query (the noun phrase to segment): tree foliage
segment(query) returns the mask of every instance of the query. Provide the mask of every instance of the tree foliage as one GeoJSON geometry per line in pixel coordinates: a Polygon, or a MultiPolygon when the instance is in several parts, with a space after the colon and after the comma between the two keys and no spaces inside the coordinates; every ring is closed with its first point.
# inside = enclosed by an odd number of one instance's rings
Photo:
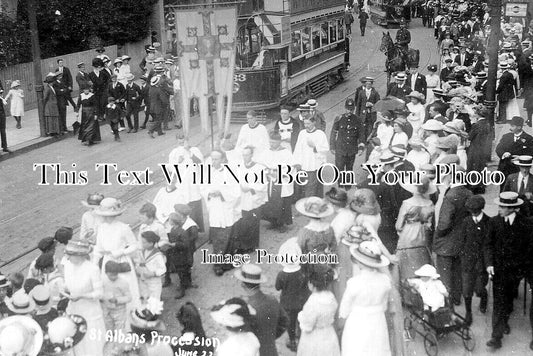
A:
{"type": "Polygon", "coordinates": [[[29,31],[24,25],[12,19],[0,11],[0,68],[10,65],[27,62],[31,61],[31,45],[29,31]]]}
{"type": "MultiPolygon", "coordinates": [[[[141,40],[148,36],[149,32],[150,18],[153,6],[158,0],[113,0],[109,1],[91,0],[35,0],[37,8],[37,19],[42,57],[46,58],[86,50],[94,47],[96,43],[103,45],[122,44],[141,40]]],[[[28,22],[27,5],[27,0],[19,0],[17,16],[20,23],[27,27],[28,22]]]]}

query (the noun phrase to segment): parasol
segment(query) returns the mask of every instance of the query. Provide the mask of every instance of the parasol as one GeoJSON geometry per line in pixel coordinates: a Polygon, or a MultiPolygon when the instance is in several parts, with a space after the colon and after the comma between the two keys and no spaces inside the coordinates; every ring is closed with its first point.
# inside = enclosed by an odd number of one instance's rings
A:
{"type": "Polygon", "coordinates": [[[405,109],[405,102],[393,96],[388,96],[383,99],[379,100],[374,106],[374,110],[377,112],[382,112],[390,110],[391,111],[401,110],[405,109]]]}

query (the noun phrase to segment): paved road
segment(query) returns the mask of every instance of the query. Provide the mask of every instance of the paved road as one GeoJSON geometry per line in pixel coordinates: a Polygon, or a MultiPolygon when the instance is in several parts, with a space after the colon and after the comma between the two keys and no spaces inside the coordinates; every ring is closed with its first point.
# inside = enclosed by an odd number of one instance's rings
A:
{"type": "MultiPolygon", "coordinates": [[[[4,262],[35,246],[38,239],[52,234],[59,225],[77,226],[84,210],[79,202],[92,192],[100,192],[107,196],[118,197],[127,204],[128,209],[122,219],[133,226],[139,223],[138,209],[143,203],[153,199],[163,177],[156,164],[166,162],[168,154],[175,144],[174,131],[152,140],[142,131],[136,134],[124,134],[122,143],[115,143],[107,127],[102,127],[103,142],[93,147],[82,146],[73,138],[44,147],[3,162],[0,169],[0,262],[4,262]],[[101,173],[94,170],[97,162],[116,162],[121,170],[143,170],[148,167],[155,172],[152,178],[155,184],[151,186],[121,186],[114,182],[109,186],[101,185],[101,173]],[[88,184],[78,186],[38,185],[41,175],[33,170],[34,163],[60,163],[63,170],[88,171],[88,184]]],[[[319,99],[319,108],[325,112],[329,129],[335,116],[342,112],[345,98],[351,95],[359,84],[358,78],[368,75],[376,77],[376,86],[383,95],[386,79],[383,69],[384,56],[378,50],[383,29],[371,23],[365,37],[358,37],[358,30],[355,24],[351,53],[351,70],[344,83],[319,99]]],[[[180,329],[174,316],[180,305],[189,299],[200,307],[206,329],[211,336],[224,338],[224,330],[213,323],[208,312],[211,306],[223,299],[242,294],[239,284],[230,273],[218,278],[213,275],[210,266],[197,263],[200,259],[198,251],[192,278],[199,288],[191,290],[183,300],[177,301],[173,299],[174,287],[165,289],[163,295],[166,305],[165,319],[169,334],[178,334],[180,329]]],[[[517,304],[517,312],[511,322],[512,334],[504,340],[504,349],[499,351],[499,355],[522,355],[528,353],[530,327],[517,304]]],[[[431,30],[421,28],[419,22],[415,21],[411,29],[413,38],[412,47],[421,49],[421,71],[429,64],[438,62],[431,30]]],[[[277,234],[267,230],[262,226],[261,246],[275,253],[282,241],[296,234],[298,228],[306,222],[302,217],[296,217],[291,230],[284,234],[277,234]]],[[[485,355],[489,353],[484,345],[490,333],[490,318],[476,312],[473,330],[479,343],[472,355],[485,355]]],[[[440,355],[461,355],[466,354],[458,337],[447,337],[439,342],[440,355]]],[[[268,281],[263,288],[270,293],[275,293],[273,286],[279,267],[263,265],[268,281]]],[[[424,355],[422,338],[418,337],[407,344],[410,355],[424,355]]],[[[210,142],[196,130],[192,135],[192,143],[207,151],[210,142]]],[[[30,255],[3,268],[4,273],[22,268],[32,259],[30,255]]],[[[277,341],[281,355],[292,355],[285,347],[286,336],[277,341]]],[[[496,196],[496,188],[487,192],[487,201],[496,196]]],[[[496,213],[494,205],[490,204],[487,210],[491,214],[496,213]]],[[[232,131],[237,133],[238,127],[233,126],[232,131]]],[[[360,157],[356,162],[356,166],[361,163],[360,157]]],[[[53,171],[48,176],[53,179],[53,171]]]]}

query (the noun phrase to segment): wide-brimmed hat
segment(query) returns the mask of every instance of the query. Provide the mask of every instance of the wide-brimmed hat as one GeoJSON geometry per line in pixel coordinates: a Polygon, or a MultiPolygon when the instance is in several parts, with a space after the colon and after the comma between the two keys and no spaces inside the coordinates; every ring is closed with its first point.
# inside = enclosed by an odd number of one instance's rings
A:
{"type": "Polygon", "coordinates": [[[250,316],[255,316],[256,312],[255,309],[240,298],[231,298],[231,299],[224,301],[213,307],[211,312],[211,316],[215,322],[226,327],[235,328],[241,327],[245,325],[250,316]]]}
{"type": "Polygon", "coordinates": [[[333,204],[337,206],[344,207],[345,207],[347,202],[348,198],[346,191],[342,189],[338,189],[334,187],[332,187],[325,195],[327,200],[328,200],[333,204]]]}
{"type": "Polygon", "coordinates": [[[417,91],[413,91],[405,97],[414,98],[418,100],[423,104],[425,103],[425,98],[424,94],[421,93],[417,91]]]}
{"type": "Polygon", "coordinates": [[[122,58],[116,58],[113,62],[113,64],[122,63],[123,63],[123,62],[122,58]]]}
{"type": "Polygon", "coordinates": [[[424,141],[418,136],[413,136],[410,140],[409,138],[408,144],[412,147],[414,146],[423,147],[425,146],[424,141]]]}
{"type": "Polygon", "coordinates": [[[444,137],[439,137],[435,145],[437,148],[444,149],[451,149],[455,147],[456,147],[455,142],[448,136],[444,137]]]}
{"type": "Polygon", "coordinates": [[[0,355],[14,355],[35,356],[39,354],[43,343],[43,333],[41,328],[37,322],[28,316],[16,315],[18,316],[11,316],[4,319],[0,320],[0,355]]]}
{"type": "Polygon", "coordinates": [[[151,331],[164,331],[166,328],[163,322],[159,317],[162,313],[163,309],[163,302],[156,298],[150,297],[145,304],[135,310],[131,310],[130,317],[131,326],[138,329],[142,330],[151,331]]]}
{"type": "Polygon", "coordinates": [[[32,298],[22,290],[17,291],[19,292],[14,293],[12,297],[5,300],[5,304],[9,310],[16,314],[28,314],[32,312],[35,308],[35,303],[32,298]]]}
{"type": "Polygon", "coordinates": [[[501,69],[508,69],[509,67],[509,63],[505,61],[506,62],[500,62],[498,66],[501,69]]]}
{"type": "Polygon", "coordinates": [[[522,155],[513,159],[512,162],[513,163],[516,165],[520,166],[529,167],[533,166],[533,156],[527,155],[522,155]]]}
{"type": "Polygon", "coordinates": [[[20,81],[18,80],[14,80],[11,84],[10,88],[11,87],[12,88],[16,88],[14,87],[20,86],[20,81]]]}
{"type": "Polygon", "coordinates": [[[422,126],[422,127],[424,130],[433,131],[439,131],[443,130],[443,126],[441,122],[437,120],[433,119],[428,119],[422,126]]]}
{"type": "Polygon", "coordinates": [[[500,206],[505,206],[509,207],[518,206],[522,205],[525,202],[521,199],[520,199],[518,194],[519,193],[507,191],[509,192],[504,192],[500,193],[499,197],[495,199],[494,200],[495,203],[500,206]]]}
{"type": "Polygon", "coordinates": [[[407,79],[407,75],[403,72],[400,72],[396,74],[394,78],[397,80],[405,80],[407,79]]]}
{"type": "Polygon", "coordinates": [[[98,193],[92,193],[94,194],[89,194],[87,200],[85,201],[81,201],[81,204],[86,207],[89,208],[97,208],[100,204],[104,197],[102,194],[98,193]]]}
{"type": "Polygon", "coordinates": [[[382,253],[380,246],[374,241],[364,241],[359,244],[350,246],[350,252],[352,257],[357,261],[362,264],[372,268],[376,268],[388,266],[390,263],[389,259],[385,257],[382,253]]]}
{"type": "Polygon", "coordinates": [[[370,232],[364,226],[356,225],[352,225],[345,234],[340,241],[346,245],[350,246],[354,244],[359,244],[364,241],[372,241],[374,238],[370,232]]]}
{"type": "Polygon", "coordinates": [[[453,134],[455,134],[464,138],[468,137],[468,133],[461,128],[458,123],[460,121],[451,121],[446,123],[443,127],[443,131],[453,134]]]}
{"type": "Polygon", "coordinates": [[[131,57],[127,55],[124,55],[120,58],[123,60],[131,60],[131,57]]]}
{"type": "MultiPolygon", "coordinates": [[[[301,247],[299,245],[296,237],[291,237],[282,244],[279,249],[278,255],[282,256],[289,255],[301,255],[302,253],[301,247]]],[[[300,265],[297,259],[294,263],[288,262],[293,260],[291,259],[283,259],[280,263],[283,267],[283,271],[288,273],[297,271],[301,269],[300,265]]]]}
{"type": "Polygon", "coordinates": [[[389,151],[386,151],[382,153],[379,160],[381,161],[379,162],[385,165],[386,164],[392,164],[398,162],[400,159],[401,158],[389,151]]]}
{"type": "Polygon", "coordinates": [[[435,97],[444,96],[446,95],[444,91],[444,90],[437,88],[436,89],[432,89],[433,93],[435,97]]]}
{"type": "Polygon", "coordinates": [[[262,275],[262,269],[258,265],[252,264],[244,264],[241,268],[235,271],[234,276],[239,280],[243,282],[254,284],[259,284],[267,282],[266,276],[262,275]]]}
{"type": "Polygon", "coordinates": [[[366,76],[361,78],[360,77],[360,82],[364,83],[368,82],[372,82],[372,83],[376,80],[372,77],[366,76]]]}
{"type": "Polygon", "coordinates": [[[478,72],[474,75],[476,75],[476,78],[481,79],[487,79],[488,77],[488,76],[487,72],[481,71],[482,72],[478,72]]]}
{"type": "Polygon", "coordinates": [[[86,256],[90,254],[92,250],[92,247],[89,243],[84,240],[70,240],[68,242],[64,252],[66,255],[79,256],[86,256]]]}
{"type": "Polygon", "coordinates": [[[94,210],[95,215],[106,216],[117,216],[122,214],[125,210],[121,205],[121,202],[117,199],[109,197],[110,198],[104,198],[100,203],[99,207],[94,210]]]}
{"type": "Polygon", "coordinates": [[[352,201],[350,203],[350,209],[357,213],[361,214],[370,215],[376,215],[380,213],[380,207],[375,194],[372,190],[366,188],[362,188],[356,190],[353,195],[352,201]]]}
{"type": "Polygon", "coordinates": [[[296,210],[305,216],[313,218],[323,218],[331,215],[335,212],[331,204],[325,200],[321,198],[312,196],[298,200],[295,205],[296,210]]]}
{"type": "Polygon", "coordinates": [[[135,76],[134,75],[130,73],[130,74],[127,75],[126,78],[127,81],[134,80],[135,78],[135,76]]]}
{"type": "Polygon", "coordinates": [[[60,316],[48,323],[45,338],[41,352],[45,355],[60,355],[71,349],[75,346],[86,336],[87,331],[87,322],[81,315],[65,315],[60,316]]]}
{"type": "Polygon", "coordinates": [[[309,99],[306,104],[312,109],[316,108],[318,105],[318,103],[316,99],[309,99]]]}
{"type": "Polygon", "coordinates": [[[436,279],[440,277],[435,268],[435,267],[429,264],[425,264],[414,272],[415,275],[421,277],[428,277],[434,279],[436,279]]]}

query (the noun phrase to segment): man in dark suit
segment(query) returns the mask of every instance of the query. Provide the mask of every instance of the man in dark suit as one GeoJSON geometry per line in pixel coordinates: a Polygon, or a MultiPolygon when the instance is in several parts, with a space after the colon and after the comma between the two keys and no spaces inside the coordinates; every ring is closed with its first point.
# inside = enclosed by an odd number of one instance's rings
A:
{"type": "Polygon", "coordinates": [[[448,80],[449,75],[453,73],[453,68],[452,64],[453,62],[451,58],[447,58],[445,61],[446,67],[442,68],[440,74],[440,78],[441,82],[447,82],[448,80]]]}
{"type": "Polygon", "coordinates": [[[141,102],[140,100],[141,105],[144,105],[145,118],[143,123],[140,127],[141,129],[145,129],[146,128],[146,124],[150,117],[149,102],[149,84],[147,83],[147,79],[146,75],[142,75],[140,78],[141,82],[140,86],[141,98],[141,102]]]}
{"type": "MultiPolygon", "coordinates": [[[[523,202],[515,192],[502,192],[495,201],[499,208],[499,215],[490,218],[489,229],[485,241],[483,252],[487,271],[493,282],[493,303],[492,332],[491,339],[487,342],[487,346],[497,349],[501,348],[503,335],[511,332],[508,322],[513,309],[513,303],[516,289],[522,279],[526,278],[531,285],[532,267],[531,257],[533,252],[532,246],[531,231],[533,227],[530,220],[521,214],[519,207],[523,202]]],[[[533,308],[530,307],[530,324],[533,324],[533,308]]],[[[530,349],[533,349],[533,340],[530,344],[530,349]]]]}
{"type": "Polygon", "coordinates": [[[471,65],[472,61],[472,59],[470,55],[466,52],[466,47],[461,45],[460,49],[460,53],[459,54],[455,56],[454,61],[457,65],[461,66],[465,66],[467,67],[471,65]]]}
{"type": "Polygon", "coordinates": [[[463,244],[461,256],[462,282],[462,291],[465,302],[466,313],[465,318],[468,325],[472,324],[472,298],[475,291],[480,300],[479,310],[483,313],[487,311],[488,295],[485,287],[488,282],[488,275],[484,264],[483,253],[484,240],[488,230],[489,218],[483,211],[485,204],[484,198],[480,195],[473,195],[466,201],[465,206],[470,215],[463,220],[462,227],[463,244]]]}
{"type": "Polygon", "coordinates": [[[516,81],[512,73],[508,71],[510,65],[506,62],[499,63],[499,67],[503,72],[499,80],[499,84],[496,90],[498,97],[499,110],[498,113],[498,122],[503,124],[507,120],[506,113],[507,106],[510,101],[515,98],[516,92],[516,81]]]}
{"type": "Polygon", "coordinates": [[[513,173],[517,173],[519,170],[518,166],[512,163],[512,156],[528,155],[533,156],[533,137],[523,131],[524,120],[520,117],[515,117],[511,119],[510,126],[510,132],[503,135],[495,149],[496,153],[500,159],[498,170],[502,172],[506,177],[513,173]]]}
{"type": "Polygon", "coordinates": [[[472,68],[471,72],[475,74],[476,73],[483,71],[484,66],[483,61],[484,63],[484,59],[482,56],[481,51],[475,51],[470,66],[472,68]]]}
{"type": "MultiPolygon", "coordinates": [[[[124,108],[126,89],[122,83],[118,82],[116,74],[111,74],[111,81],[108,85],[107,89],[108,95],[115,98],[115,103],[119,106],[123,113],[125,112],[125,106],[124,108]]],[[[122,115],[121,115],[119,132],[125,130],[125,125],[124,120],[122,115]]]]}
{"type": "Polygon", "coordinates": [[[427,84],[425,76],[419,73],[418,72],[418,64],[411,64],[407,78],[406,84],[411,88],[411,91],[416,91],[423,94],[425,99],[427,97],[427,84]]]}
{"type": "Polygon", "coordinates": [[[6,117],[5,113],[4,106],[6,103],[2,96],[4,91],[1,82],[0,83],[0,135],[1,145],[3,152],[11,153],[11,152],[8,148],[7,142],[6,127],[6,117]]]}
{"type": "Polygon", "coordinates": [[[78,85],[79,88],[82,88],[86,86],[90,86],[91,82],[89,76],[85,71],[85,63],[81,62],[77,64],[78,69],[78,73],[76,75],[76,81],[78,85]]]}
{"type": "Polygon", "coordinates": [[[127,121],[129,130],[128,129],[128,133],[132,132],[135,133],[138,131],[139,125],[139,116],[140,104],[142,100],[142,96],[140,87],[135,83],[133,81],[135,77],[131,73],[127,78],[128,83],[125,88],[125,94],[126,116],[127,121]],[[133,114],[133,122],[132,124],[131,117],[133,114]]]}
{"type": "Polygon", "coordinates": [[[280,110],[280,118],[276,122],[274,126],[274,132],[279,133],[281,137],[282,141],[282,145],[286,148],[290,148],[292,153],[296,144],[301,127],[299,120],[294,118],[290,116],[290,112],[288,108],[282,107],[280,110]]]}
{"type": "MultiPolygon", "coordinates": [[[[71,100],[68,88],[64,81],[62,79],[62,73],[57,71],[55,74],[56,81],[52,85],[57,97],[57,102],[59,117],[59,124],[61,132],[68,132],[66,120],[67,110],[69,99],[71,100]]],[[[76,106],[73,107],[77,110],[76,106]]]]}
{"type": "Polygon", "coordinates": [[[56,73],[60,73],[61,75],[60,79],[61,81],[67,89],[67,91],[64,95],[64,96],[68,103],[70,103],[74,110],[77,110],[77,106],[74,102],[71,96],[71,93],[73,89],[73,80],[72,75],[69,69],[70,68],[65,67],[62,59],[57,59],[58,68],[56,69],[56,73]]]}
{"type": "Polygon", "coordinates": [[[289,322],[288,316],[275,297],[263,293],[260,288],[260,284],[267,280],[261,274],[262,272],[259,266],[252,264],[245,264],[240,269],[235,272],[235,277],[241,281],[241,285],[247,295],[247,301],[250,306],[254,308],[256,312],[257,328],[256,335],[260,344],[260,356],[277,356],[276,341],[287,329],[289,322]]]}
{"type": "Polygon", "coordinates": [[[484,102],[486,96],[487,84],[488,74],[486,73],[488,72],[480,71],[475,73],[475,74],[477,81],[474,88],[478,95],[478,102],[484,102]]]}
{"type": "Polygon", "coordinates": [[[530,173],[530,170],[533,165],[533,157],[531,156],[524,155],[512,160],[512,162],[519,167],[519,172],[510,174],[506,179],[503,189],[503,191],[510,191],[518,193],[520,198],[525,201],[520,211],[526,216],[530,216],[533,212],[532,208],[533,192],[533,174],[530,173]]]}
{"type": "Polygon", "coordinates": [[[373,129],[374,124],[377,118],[377,114],[375,110],[373,110],[374,105],[380,100],[380,96],[376,89],[373,86],[374,78],[370,77],[364,77],[360,79],[363,84],[356,89],[354,101],[355,103],[355,115],[360,118],[361,118],[364,125],[365,133],[365,140],[369,137],[373,129]]]}
{"type": "MultiPolygon", "coordinates": [[[[365,147],[366,140],[364,126],[360,117],[356,116],[353,112],[355,108],[355,103],[353,99],[348,98],[345,103],[346,112],[335,118],[331,132],[330,139],[330,151],[334,154],[336,167],[341,171],[353,171],[353,166],[356,154],[361,154],[365,147]]],[[[349,189],[349,186],[339,186],[342,188],[349,189]]]]}
{"type": "Polygon", "coordinates": [[[407,75],[401,71],[400,73],[396,74],[395,78],[396,82],[389,84],[386,95],[389,96],[393,96],[405,102],[407,102],[406,96],[412,91],[410,87],[406,85],[407,75]]]}
{"type": "MultiPolygon", "coordinates": [[[[439,196],[440,208],[436,214],[436,226],[433,243],[433,251],[437,254],[436,265],[438,272],[441,276],[442,281],[447,288],[450,294],[452,302],[456,305],[460,305],[462,289],[461,266],[461,253],[463,245],[462,223],[465,218],[470,215],[465,206],[465,203],[472,194],[465,185],[457,184],[453,184],[452,179],[452,175],[449,174],[442,179],[444,184],[441,188],[441,195],[439,196]]],[[[461,166],[455,165],[456,171],[465,171],[461,166]]]]}
{"type": "Polygon", "coordinates": [[[149,95],[150,107],[150,114],[151,118],[149,120],[150,127],[148,131],[148,135],[154,139],[153,132],[156,130],[159,136],[166,134],[162,130],[162,126],[163,116],[165,112],[165,101],[164,94],[161,88],[160,82],[161,78],[160,76],[153,76],[150,81],[149,95]]]}

